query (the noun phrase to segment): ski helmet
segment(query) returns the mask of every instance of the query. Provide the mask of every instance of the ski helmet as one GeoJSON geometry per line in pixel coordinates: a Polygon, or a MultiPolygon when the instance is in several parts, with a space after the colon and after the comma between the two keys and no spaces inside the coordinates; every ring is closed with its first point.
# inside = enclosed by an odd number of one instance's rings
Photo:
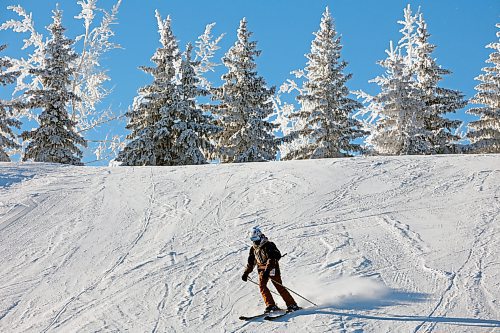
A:
{"type": "Polygon", "coordinates": [[[255,241],[259,241],[263,235],[259,227],[257,225],[250,230],[249,235],[250,240],[255,241]]]}

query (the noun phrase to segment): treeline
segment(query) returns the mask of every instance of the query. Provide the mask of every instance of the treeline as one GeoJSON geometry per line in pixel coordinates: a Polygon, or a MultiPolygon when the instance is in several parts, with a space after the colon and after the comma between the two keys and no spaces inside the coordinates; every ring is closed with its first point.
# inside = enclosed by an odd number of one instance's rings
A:
{"type": "MultiPolygon", "coordinates": [[[[342,44],[330,11],[326,8],[308,54],[305,69],[295,72],[299,82],[290,79],[278,90],[267,86],[265,79],[257,73],[256,58],[261,54],[245,19],[241,19],[235,43],[221,59],[225,68],[221,86],[214,87],[204,75],[216,65],[211,60],[222,36],[215,38],[211,35],[211,24],[194,45],[188,43],[182,52],[172,30],[170,16],[165,19],[156,13],[161,43],[151,58],[153,66],[140,68],[152,76],[152,82],[139,89],[131,107],[125,114],[129,134],[126,142],[119,144],[111,140],[117,152],[116,161],[123,165],[191,165],[218,161],[223,163],[344,157],[362,154],[397,155],[468,153],[500,153],[500,44],[498,40],[486,46],[492,50],[482,74],[477,77],[476,95],[468,102],[461,92],[441,86],[441,79],[452,72],[440,66],[432,55],[436,46],[429,42],[430,33],[421,10],[413,13],[408,5],[400,22],[402,37],[395,47],[391,42],[386,58],[378,62],[385,70],[384,74],[371,80],[379,87],[379,93],[373,96],[361,91],[351,92],[346,85],[353,75],[344,73],[347,63],[341,56],[342,44]],[[479,117],[470,123],[464,137],[457,133],[463,122],[446,117],[464,108],[469,103],[478,104],[466,111],[479,117]],[[283,94],[293,93],[296,103],[282,103],[283,94]]],[[[9,154],[22,149],[22,160],[82,165],[82,148],[87,146],[84,127],[95,128],[107,118],[100,115],[92,121],[82,121],[107,94],[102,84],[109,79],[97,66],[100,55],[117,46],[108,41],[113,34],[109,26],[115,19],[120,0],[111,11],[105,14],[99,26],[105,25],[105,31],[96,29],[94,34],[107,37],[105,43],[95,44],[93,59],[74,50],[75,41],[65,37],[61,10],[55,10],[48,40],[42,44],[38,34],[32,32],[31,39],[38,56],[29,67],[18,60],[4,57],[0,60],[0,84],[5,85],[17,82],[16,91],[22,95],[9,101],[0,101],[0,160],[9,162],[9,154]],[[20,116],[36,111],[39,127],[16,136],[13,128],[21,129],[20,116]],[[25,84],[23,78],[30,76],[31,84],[25,84]]],[[[85,37],[92,41],[90,26],[93,18],[85,6],[96,1],[82,2],[82,18],[87,24],[85,37]]],[[[0,28],[18,30],[33,23],[10,20],[0,28]]],[[[29,17],[20,7],[13,7],[20,16],[29,17]]]]}

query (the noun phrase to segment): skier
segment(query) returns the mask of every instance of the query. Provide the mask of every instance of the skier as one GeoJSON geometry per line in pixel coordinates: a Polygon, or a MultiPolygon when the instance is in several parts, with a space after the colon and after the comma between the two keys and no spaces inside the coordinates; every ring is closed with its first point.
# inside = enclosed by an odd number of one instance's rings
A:
{"type": "Polygon", "coordinates": [[[241,279],[246,282],[249,274],[253,271],[254,266],[257,265],[257,269],[259,276],[259,288],[266,305],[265,313],[269,313],[280,309],[276,305],[271,293],[267,285],[269,278],[285,302],[287,307],[287,311],[294,311],[300,309],[293,298],[288,291],[282,284],[278,260],[281,258],[281,253],[273,242],[269,241],[267,237],[262,233],[259,227],[253,227],[250,232],[249,236],[253,244],[249,252],[248,263],[241,279]]]}

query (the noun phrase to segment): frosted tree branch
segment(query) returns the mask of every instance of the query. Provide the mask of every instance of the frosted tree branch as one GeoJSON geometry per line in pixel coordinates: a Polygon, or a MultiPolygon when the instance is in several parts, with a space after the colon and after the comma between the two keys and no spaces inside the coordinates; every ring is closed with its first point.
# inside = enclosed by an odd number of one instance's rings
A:
{"type": "Polygon", "coordinates": [[[211,87],[210,82],[202,74],[210,71],[214,72],[216,67],[221,64],[210,61],[214,56],[216,51],[220,48],[219,43],[225,35],[225,33],[223,33],[216,38],[212,35],[212,31],[216,23],[211,23],[205,26],[205,30],[203,34],[199,36],[197,41],[195,41],[196,48],[195,53],[195,57],[194,61],[198,64],[195,68],[196,73],[200,79],[199,86],[208,89],[211,87]]]}
{"type": "Polygon", "coordinates": [[[124,148],[125,144],[121,137],[117,135],[115,135],[110,138],[108,133],[104,140],[89,140],[90,143],[95,143],[98,145],[93,152],[97,159],[83,163],[86,165],[92,164],[116,158],[120,150],[124,148]]]}
{"type": "MultiPolygon", "coordinates": [[[[81,101],[72,103],[72,119],[78,123],[77,128],[78,130],[89,127],[93,122],[95,115],[100,119],[102,115],[96,115],[96,105],[100,102],[110,93],[110,89],[105,88],[104,85],[110,79],[105,70],[101,69],[99,61],[103,54],[121,46],[110,41],[114,34],[111,26],[116,23],[118,11],[121,4],[121,0],[117,1],[110,12],[104,10],[96,7],[97,0],[85,0],[77,2],[82,8],[80,14],[74,18],[84,20],[85,33],[78,38],[78,40],[84,39],[81,54],[76,64],[77,74],[73,81],[73,92],[80,97],[81,101]],[[91,28],[97,10],[103,14],[100,24],[93,28],[91,28]]],[[[104,112],[106,115],[110,112],[104,112]]]]}
{"type": "MultiPolygon", "coordinates": [[[[12,66],[11,71],[20,71],[13,94],[14,95],[22,91],[37,89],[42,85],[40,81],[37,77],[30,74],[31,70],[39,68],[43,61],[45,50],[45,43],[43,39],[43,35],[36,31],[31,12],[29,14],[19,5],[17,6],[8,6],[7,9],[11,10],[19,16],[20,20],[11,19],[0,25],[0,30],[11,30],[17,33],[25,33],[29,34],[28,38],[23,39],[23,43],[22,50],[25,50],[33,46],[33,52],[27,56],[29,58],[11,59],[12,66]]],[[[22,116],[28,117],[29,119],[33,119],[34,115],[28,110],[23,112],[22,116]]]]}

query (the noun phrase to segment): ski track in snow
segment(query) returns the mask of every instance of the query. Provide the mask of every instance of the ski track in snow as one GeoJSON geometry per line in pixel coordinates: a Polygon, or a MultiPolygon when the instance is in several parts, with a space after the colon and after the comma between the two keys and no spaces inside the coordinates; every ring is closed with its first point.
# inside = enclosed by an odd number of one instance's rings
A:
{"type": "MultiPolygon", "coordinates": [[[[0,332],[84,332],[107,331],[170,332],[202,331],[211,332],[295,331],[318,332],[495,332],[500,330],[500,239],[500,155],[466,155],[462,156],[380,157],[164,168],[136,167],[110,168],[71,167],[46,164],[1,164],[0,216],[0,332]],[[284,284],[306,296],[323,302],[320,307],[307,309],[274,322],[237,320],[239,315],[258,313],[265,307],[256,286],[240,279],[248,252],[247,229],[258,224],[287,256],[280,261],[284,284]]],[[[307,307],[308,303],[297,297],[298,304],[307,307]]],[[[278,296],[273,296],[280,306],[284,305],[278,296]]]]}

